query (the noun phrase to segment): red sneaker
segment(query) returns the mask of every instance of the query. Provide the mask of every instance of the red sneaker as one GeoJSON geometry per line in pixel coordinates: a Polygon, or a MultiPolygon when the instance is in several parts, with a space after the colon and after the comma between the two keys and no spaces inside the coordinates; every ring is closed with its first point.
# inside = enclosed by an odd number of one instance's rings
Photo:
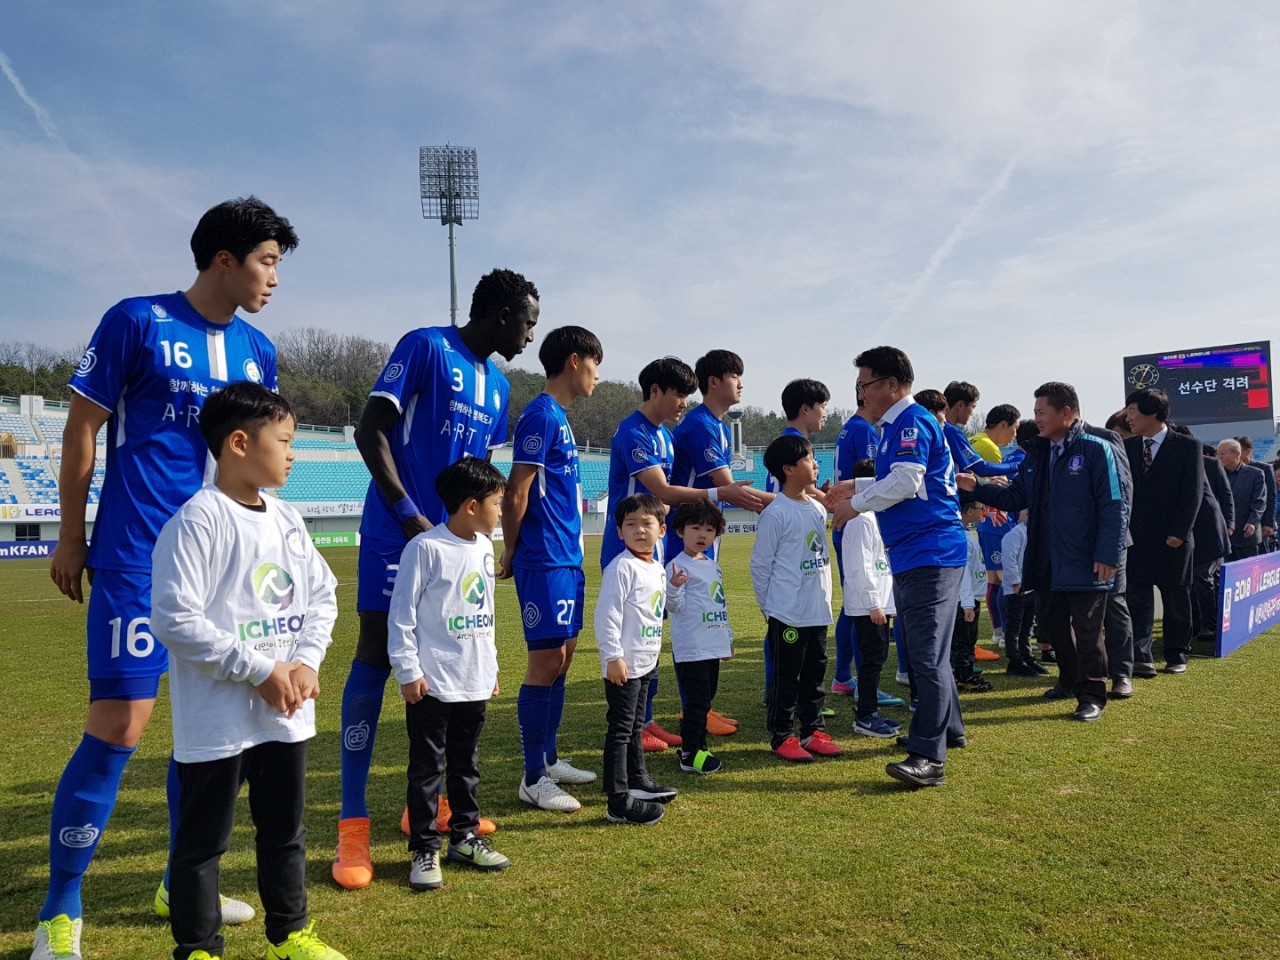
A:
{"type": "Polygon", "coordinates": [[[842,755],[843,749],[824,731],[816,731],[802,742],[802,747],[812,754],[829,757],[842,755]]]}
{"type": "Polygon", "coordinates": [[[680,736],[667,731],[658,725],[656,721],[651,721],[643,726],[643,732],[662,741],[665,744],[669,746],[682,746],[682,740],[680,736]]]}
{"type": "Polygon", "coordinates": [[[796,737],[790,736],[778,746],[773,748],[773,752],[780,757],[791,762],[802,763],[812,762],[814,758],[812,754],[802,746],[796,737]]]}
{"type": "Polygon", "coordinates": [[[659,752],[668,749],[668,744],[664,741],[652,735],[645,728],[641,733],[642,747],[644,752],[659,752]]]}

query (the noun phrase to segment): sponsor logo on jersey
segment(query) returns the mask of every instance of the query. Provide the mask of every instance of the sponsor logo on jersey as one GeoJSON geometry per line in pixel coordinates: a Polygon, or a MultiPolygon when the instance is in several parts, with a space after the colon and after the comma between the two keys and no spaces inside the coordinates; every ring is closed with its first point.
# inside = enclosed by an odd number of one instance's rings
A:
{"type": "Polygon", "coordinates": [[[664,593],[661,591],[656,591],[650,597],[648,603],[648,608],[651,614],[656,617],[661,617],[664,611],[665,601],[664,593]]]}
{"type": "Polygon", "coordinates": [[[261,369],[254,359],[250,358],[245,360],[243,366],[243,371],[247,380],[256,383],[261,383],[263,378],[261,369]]]}
{"type": "Polygon", "coordinates": [[[100,829],[89,822],[82,826],[70,826],[62,828],[59,832],[59,842],[64,846],[77,849],[83,849],[93,846],[97,841],[100,835],[100,829]]]}
{"type": "Polygon", "coordinates": [[[370,726],[365,720],[360,722],[346,727],[343,732],[343,745],[345,749],[353,751],[362,751],[370,745],[370,726]]]}
{"type": "Polygon", "coordinates": [[[162,305],[153,303],[151,306],[151,310],[157,321],[158,322],[165,322],[171,319],[162,305]]]}
{"type": "Polygon", "coordinates": [[[74,372],[74,376],[86,376],[96,365],[97,360],[95,348],[89,347],[82,356],[74,372]]]}
{"type": "Polygon", "coordinates": [[[304,550],[303,535],[299,527],[293,527],[288,530],[285,535],[285,542],[286,548],[290,554],[299,559],[304,558],[304,550]]]}
{"type": "Polygon", "coordinates": [[[709,586],[709,595],[712,602],[722,605],[726,603],[722,581],[713,581],[709,586]]]}
{"type": "Polygon", "coordinates": [[[816,553],[821,551],[823,545],[821,536],[816,530],[810,530],[806,536],[806,548],[812,552],[816,553]]]}
{"type": "Polygon", "coordinates": [[[531,601],[526,603],[523,609],[522,617],[525,627],[531,629],[539,623],[541,619],[541,613],[537,605],[531,601]]]}
{"type": "Polygon", "coordinates": [[[282,611],[287,609],[292,605],[294,598],[294,583],[289,573],[274,563],[267,562],[259,566],[254,572],[252,579],[255,596],[264,603],[275,605],[282,611]]]}
{"type": "Polygon", "coordinates": [[[799,569],[807,574],[821,570],[829,564],[828,558],[823,554],[824,542],[823,535],[815,530],[810,530],[806,535],[806,548],[816,555],[811,558],[800,562],[799,569]]]}
{"type": "Polygon", "coordinates": [[[460,589],[461,595],[466,602],[479,606],[484,604],[487,592],[484,576],[480,572],[472,571],[462,578],[460,589]]]}
{"type": "Polygon", "coordinates": [[[908,427],[903,429],[899,439],[899,449],[913,449],[917,446],[918,436],[918,429],[913,427],[908,427]]]}
{"type": "Polygon", "coordinates": [[[541,449],[543,444],[543,438],[539,435],[532,435],[527,437],[522,445],[523,451],[527,454],[533,455],[538,453],[541,449]]]}
{"type": "Polygon", "coordinates": [[[382,379],[384,383],[390,383],[399,379],[404,374],[404,366],[399,361],[388,365],[383,373],[382,379]]]}

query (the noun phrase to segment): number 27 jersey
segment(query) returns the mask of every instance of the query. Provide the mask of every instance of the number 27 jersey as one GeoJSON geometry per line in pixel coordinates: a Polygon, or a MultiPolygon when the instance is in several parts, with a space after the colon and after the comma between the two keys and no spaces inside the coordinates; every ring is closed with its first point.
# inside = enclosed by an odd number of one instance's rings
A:
{"type": "Polygon", "coordinates": [[[208,395],[232,382],[249,380],[277,390],[276,351],[265,335],[237,316],[228,325],[209,322],[191,306],[182,292],[123,300],[105,314],[69,382],[69,388],[111,413],[107,423],[105,477],[87,563],[90,568],[151,571],[151,552],[162,527],[214,474],[213,462],[199,427],[200,412],[208,395]]]}

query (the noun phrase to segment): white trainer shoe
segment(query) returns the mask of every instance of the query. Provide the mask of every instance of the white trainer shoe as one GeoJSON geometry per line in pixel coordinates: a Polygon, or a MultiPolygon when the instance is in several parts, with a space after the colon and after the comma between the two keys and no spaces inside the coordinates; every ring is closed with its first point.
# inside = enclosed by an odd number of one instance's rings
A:
{"type": "Polygon", "coordinates": [[[35,932],[34,945],[30,960],[82,960],[81,945],[82,918],[71,920],[67,914],[61,914],[49,920],[39,922],[35,932]]]}
{"type": "MultiPolygon", "coordinates": [[[[252,906],[246,902],[220,895],[220,901],[223,925],[240,925],[248,922],[255,917],[256,912],[252,906]]],[[[162,919],[168,919],[170,915],[169,902],[169,893],[162,879],[154,898],[153,905],[155,915],[162,919]]]]}
{"type": "Polygon", "coordinates": [[[559,758],[556,763],[547,766],[547,776],[555,783],[574,785],[581,785],[591,783],[597,779],[597,775],[593,772],[577,768],[564,758],[559,758]]]}
{"type": "Polygon", "coordinates": [[[543,776],[531,787],[521,781],[518,794],[520,800],[543,810],[568,813],[578,811],[582,804],[575,798],[563,790],[547,776],[543,776]]]}

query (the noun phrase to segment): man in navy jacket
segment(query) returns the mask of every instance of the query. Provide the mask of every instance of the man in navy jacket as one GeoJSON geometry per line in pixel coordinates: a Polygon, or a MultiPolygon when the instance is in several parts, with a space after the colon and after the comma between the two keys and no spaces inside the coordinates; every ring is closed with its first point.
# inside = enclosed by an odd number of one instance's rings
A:
{"type": "Polygon", "coordinates": [[[1024,558],[1023,585],[1037,593],[1037,614],[1045,641],[1052,644],[1059,660],[1059,683],[1044,694],[1049,699],[1075,698],[1078,706],[1071,718],[1086,722],[1098,720],[1107,701],[1108,659],[1102,631],[1107,601],[1125,546],[1129,511],[1113,444],[1086,432],[1079,416],[1079,401],[1072,385],[1049,381],[1035,391],[1034,418],[1041,435],[1029,442],[1023,466],[1006,488],[980,482],[970,474],[957,479],[961,489],[971,490],[978,501],[1011,512],[1029,509],[1027,552],[1024,558]]]}

